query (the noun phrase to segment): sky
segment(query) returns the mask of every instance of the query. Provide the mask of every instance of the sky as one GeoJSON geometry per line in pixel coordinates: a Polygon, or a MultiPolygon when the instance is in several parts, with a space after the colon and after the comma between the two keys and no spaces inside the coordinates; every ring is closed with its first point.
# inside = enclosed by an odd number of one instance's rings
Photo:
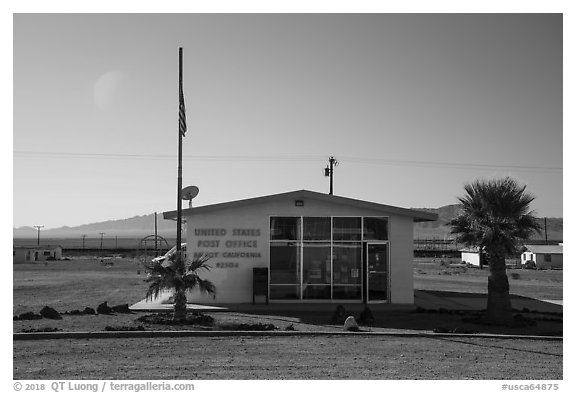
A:
{"type": "Polygon", "coordinates": [[[198,206],[303,189],[328,193],[330,184],[323,171],[331,155],[339,161],[334,173],[334,194],[401,207],[436,207],[457,203],[466,183],[511,175],[536,197],[531,206],[539,217],[563,217],[563,18],[561,14],[59,14],[15,14],[13,18],[13,226],[73,226],[176,209],[178,122],[178,47],[184,48],[183,83],[188,131],[183,140],[183,186],[196,185],[201,190],[193,205],[198,206]]]}

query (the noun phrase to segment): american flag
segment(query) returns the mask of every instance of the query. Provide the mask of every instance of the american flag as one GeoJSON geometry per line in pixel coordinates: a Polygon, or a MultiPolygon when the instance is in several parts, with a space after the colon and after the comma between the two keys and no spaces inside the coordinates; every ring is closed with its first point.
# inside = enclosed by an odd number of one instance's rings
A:
{"type": "Polygon", "coordinates": [[[185,134],[187,130],[186,122],[185,109],[184,97],[183,92],[182,85],[180,82],[179,101],[179,129],[182,136],[185,136],[185,134]]]}

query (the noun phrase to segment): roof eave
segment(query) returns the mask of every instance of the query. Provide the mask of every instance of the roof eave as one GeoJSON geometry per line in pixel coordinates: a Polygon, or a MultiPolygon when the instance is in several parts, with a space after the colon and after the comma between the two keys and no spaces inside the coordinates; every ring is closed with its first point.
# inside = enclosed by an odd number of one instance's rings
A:
{"type": "MultiPolygon", "coordinates": [[[[438,214],[416,209],[410,209],[364,201],[344,197],[318,193],[306,190],[301,190],[284,193],[220,203],[192,208],[182,209],[182,216],[191,215],[196,212],[204,212],[221,209],[221,208],[240,207],[264,201],[293,198],[305,198],[307,197],[329,202],[350,205],[354,205],[363,208],[386,211],[388,213],[396,214],[413,218],[414,222],[421,222],[434,221],[438,220],[438,214]]],[[[169,211],[163,213],[164,219],[177,220],[177,211],[169,211]]]]}

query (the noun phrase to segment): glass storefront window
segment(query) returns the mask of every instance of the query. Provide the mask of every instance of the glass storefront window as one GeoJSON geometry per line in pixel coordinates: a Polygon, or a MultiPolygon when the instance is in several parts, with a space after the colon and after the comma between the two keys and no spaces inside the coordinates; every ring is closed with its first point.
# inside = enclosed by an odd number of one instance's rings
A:
{"type": "Polygon", "coordinates": [[[331,217],[303,217],[303,232],[304,240],[319,240],[330,241],[331,233],[331,217]]]}
{"type": "Polygon", "coordinates": [[[361,243],[333,243],[333,281],[334,285],[339,284],[361,284],[361,268],[362,248],[361,243]]]}
{"type": "Polygon", "coordinates": [[[331,284],[331,272],[330,243],[305,243],[303,249],[303,266],[302,270],[303,274],[303,284],[331,284]]]}
{"type": "MultiPolygon", "coordinates": [[[[368,283],[362,272],[364,263],[363,256],[366,252],[366,242],[373,241],[377,244],[389,239],[388,217],[270,217],[270,281],[269,290],[271,300],[361,300],[368,283]]],[[[382,273],[387,274],[387,268],[382,272],[378,271],[370,276],[369,300],[381,300],[381,294],[387,293],[387,282],[376,275],[382,273]]],[[[380,245],[373,247],[385,247],[380,245]]]]}
{"type": "Polygon", "coordinates": [[[340,300],[361,300],[361,285],[334,285],[333,290],[333,298],[340,300]]]}
{"type": "Polygon", "coordinates": [[[300,217],[271,217],[270,222],[270,240],[300,240],[300,232],[301,222],[300,217]]]}
{"type": "Polygon", "coordinates": [[[303,285],[303,294],[302,292],[303,299],[311,300],[331,299],[331,289],[330,285],[303,285]]]}
{"type": "Polygon", "coordinates": [[[333,217],[333,241],[360,241],[362,232],[361,224],[361,217],[333,217]]]}
{"type": "Polygon", "coordinates": [[[300,246],[298,242],[270,242],[270,284],[300,284],[300,246]]]}
{"type": "Polygon", "coordinates": [[[270,300],[300,300],[300,285],[270,285],[270,300]]]}
{"type": "Polygon", "coordinates": [[[388,240],[388,219],[384,217],[364,217],[364,240],[388,240]]]}

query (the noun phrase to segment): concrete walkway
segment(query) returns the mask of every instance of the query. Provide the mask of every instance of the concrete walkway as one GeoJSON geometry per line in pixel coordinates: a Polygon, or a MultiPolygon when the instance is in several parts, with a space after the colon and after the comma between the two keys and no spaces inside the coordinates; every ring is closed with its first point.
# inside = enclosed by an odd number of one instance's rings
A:
{"type": "MultiPolygon", "coordinates": [[[[427,309],[438,309],[442,308],[450,310],[481,310],[486,309],[487,295],[483,294],[452,292],[415,290],[415,306],[427,309]]],[[[525,308],[532,311],[563,313],[563,300],[542,300],[515,295],[511,295],[512,308],[520,310],[525,308]]]]}
{"type": "MultiPolygon", "coordinates": [[[[129,307],[132,311],[148,311],[153,312],[168,311],[173,309],[173,303],[171,297],[172,296],[170,292],[164,291],[154,300],[149,300],[145,299],[129,307]]],[[[201,311],[225,311],[226,309],[222,307],[209,305],[193,304],[190,303],[186,305],[188,310],[201,311]]]]}
{"type": "MultiPolygon", "coordinates": [[[[482,310],[486,308],[486,295],[482,294],[438,291],[414,290],[414,305],[380,304],[370,304],[370,308],[374,311],[391,311],[412,310],[417,308],[434,309],[461,310],[465,311],[482,310]]],[[[212,305],[189,303],[187,308],[190,310],[215,312],[219,311],[246,312],[244,311],[272,314],[277,311],[284,311],[297,310],[301,312],[333,311],[338,302],[333,303],[271,303],[267,305],[262,303],[254,304],[224,304],[212,305]]],[[[563,300],[542,300],[519,296],[511,295],[512,308],[520,310],[525,308],[531,311],[563,313],[563,300]]],[[[130,309],[136,311],[146,311],[155,312],[172,310],[173,305],[170,299],[170,294],[163,294],[155,301],[149,301],[143,300],[131,306],[130,309]]],[[[360,311],[364,308],[364,304],[344,303],[346,309],[352,311],[360,311]]]]}

